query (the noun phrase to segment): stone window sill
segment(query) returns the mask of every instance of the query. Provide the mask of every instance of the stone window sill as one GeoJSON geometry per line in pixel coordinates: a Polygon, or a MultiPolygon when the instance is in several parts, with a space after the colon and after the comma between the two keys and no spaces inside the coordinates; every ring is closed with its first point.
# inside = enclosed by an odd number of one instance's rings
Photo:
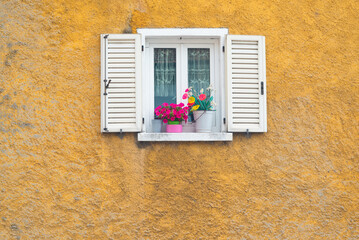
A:
{"type": "Polygon", "coordinates": [[[233,134],[231,133],[223,132],[201,133],[149,133],[141,132],[143,133],[138,133],[138,141],[232,141],[233,139],[233,134]]]}

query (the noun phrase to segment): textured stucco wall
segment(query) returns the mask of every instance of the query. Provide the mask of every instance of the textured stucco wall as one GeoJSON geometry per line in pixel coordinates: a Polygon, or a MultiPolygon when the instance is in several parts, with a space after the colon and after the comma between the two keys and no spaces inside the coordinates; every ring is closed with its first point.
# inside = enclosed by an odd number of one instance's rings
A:
{"type": "Polygon", "coordinates": [[[340,239],[359,239],[359,132],[358,128],[359,114],[359,50],[359,3],[355,0],[284,1],[238,0],[164,0],[120,1],[108,0],[86,1],[62,0],[2,0],[0,6],[0,239],[340,239]],[[137,27],[228,27],[231,34],[266,35],[267,61],[268,133],[254,135],[249,139],[237,133],[231,143],[138,143],[135,134],[126,134],[122,141],[116,134],[100,134],[100,49],[99,34],[104,33],[134,32],[137,27]]]}

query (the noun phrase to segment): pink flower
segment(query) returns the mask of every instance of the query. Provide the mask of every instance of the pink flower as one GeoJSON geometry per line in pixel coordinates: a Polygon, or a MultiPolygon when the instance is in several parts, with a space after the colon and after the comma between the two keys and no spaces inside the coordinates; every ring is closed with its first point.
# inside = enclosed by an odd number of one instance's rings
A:
{"type": "Polygon", "coordinates": [[[188,98],[188,94],[186,92],[184,95],[183,93],[182,99],[187,99],[188,98]]]}
{"type": "Polygon", "coordinates": [[[160,114],[160,112],[156,111],[156,115],[159,116],[160,114]]]}
{"type": "Polygon", "coordinates": [[[175,119],[175,117],[171,117],[171,121],[174,121],[175,119]]]}
{"type": "Polygon", "coordinates": [[[186,105],[190,106],[194,105],[194,103],[189,103],[186,105]]]}
{"type": "Polygon", "coordinates": [[[184,112],[184,110],[182,109],[178,112],[181,114],[185,113],[184,112]]]}
{"type": "Polygon", "coordinates": [[[188,87],[185,91],[186,92],[188,92],[189,91],[188,87]]]}
{"type": "Polygon", "coordinates": [[[175,108],[177,105],[173,103],[172,104],[171,102],[170,107],[175,108]]]}
{"type": "Polygon", "coordinates": [[[185,115],[182,117],[186,120],[189,118],[187,117],[189,116],[185,115]]]}
{"type": "Polygon", "coordinates": [[[181,107],[181,109],[184,105],[185,104],[181,103],[177,105],[179,106],[177,107],[181,107]]]}
{"type": "Polygon", "coordinates": [[[201,101],[206,99],[206,95],[205,94],[201,94],[200,93],[199,98],[201,101]]]}
{"type": "Polygon", "coordinates": [[[167,123],[169,121],[167,119],[163,119],[163,123],[167,123]]]}
{"type": "Polygon", "coordinates": [[[167,104],[166,102],[162,104],[164,107],[170,106],[168,104],[168,102],[167,104]]]}

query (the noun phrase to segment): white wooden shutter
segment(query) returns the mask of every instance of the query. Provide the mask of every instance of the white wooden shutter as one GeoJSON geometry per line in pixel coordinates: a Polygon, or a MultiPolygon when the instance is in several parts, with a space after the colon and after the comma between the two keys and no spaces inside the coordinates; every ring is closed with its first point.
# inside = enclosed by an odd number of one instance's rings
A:
{"type": "Polygon", "coordinates": [[[141,131],[141,69],[141,39],[139,34],[103,34],[101,37],[101,126],[102,132],[137,132],[141,131]]]}
{"type": "Polygon", "coordinates": [[[228,129],[229,132],[267,132],[266,106],[266,75],[265,52],[265,40],[264,36],[227,35],[226,52],[227,107],[228,129]]]}

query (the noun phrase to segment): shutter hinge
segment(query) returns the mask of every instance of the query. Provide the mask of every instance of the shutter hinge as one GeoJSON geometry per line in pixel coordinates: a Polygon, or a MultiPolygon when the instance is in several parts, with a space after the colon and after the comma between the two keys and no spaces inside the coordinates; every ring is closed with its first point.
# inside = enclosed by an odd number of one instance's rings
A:
{"type": "Polygon", "coordinates": [[[250,136],[250,133],[248,128],[246,131],[246,138],[250,138],[251,134],[250,136]]]}
{"type": "Polygon", "coordinates": [[[142,51],[144,51],[144,45],[142,45],[142,51]]]}
{"type": "Polygon", "coordinates": [[[222,46],[222,51],[225,52],[225,46],[222,46]]]}
{"type": "Polygon", "coordinates": [[[265,83],[261,82],[261,95],[264,95],[264,84],[265,83]]]}
{"type": "Polygon", "coordinates": [[[110,34],[106,34],[105,36],[104,34],[104,38],[107,39],[109,35],[110,34]]]}
{"type": "Polygon", "coordinates": [[[108,131],[108,129],[106,128],[104,128],[104,131],[108,131]]]}
{"type": "Polygon", "coordinates": [[[142,122],[144,125],[145,121],[145,118],[142,118],[142,122]]]}
{"type": "Polygon", "coordinates": [[[106,92],[102,95],[108,95],[106,92]]]}
{"type": "Polygon", "coordinates": [[[223,118],[223,124],[226,124],[226,118],[223,118]]]}
{"type": "Polygon", "coordinates": [[[120,139],[123,139],[123,135],[124,137],[123,132],[121,128],[120,131],[118,135],[119,135],[120,139]]]}

